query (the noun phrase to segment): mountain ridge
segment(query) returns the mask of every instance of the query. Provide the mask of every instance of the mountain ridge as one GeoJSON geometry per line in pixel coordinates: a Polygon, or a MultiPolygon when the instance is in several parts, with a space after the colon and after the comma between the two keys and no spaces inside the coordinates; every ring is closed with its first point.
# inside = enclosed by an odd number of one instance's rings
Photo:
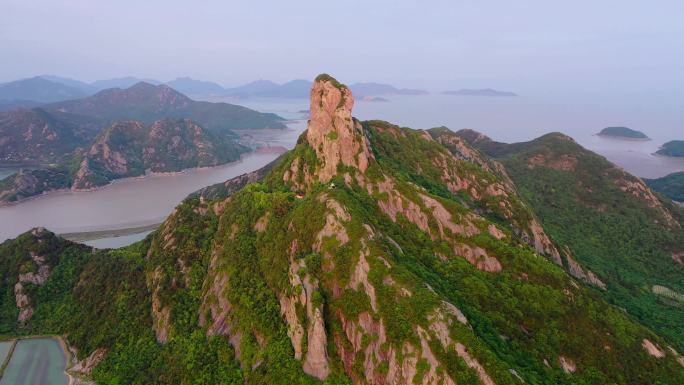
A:
{"type": "MultiPolygon", "coordinates": [[[[543,227],[548,217],[530,209],[535,207],[509,170],[507,163],[492,159],[443,129],[427,131],[404,128],[381,121],[360,121],[352,117],[353,100],[349,88],[328,75],[319,75],[311,89],[311,122],[295,148],[264,169],[203,190],[181,202],[153,235],[123,250],[95,250],[64,241],[39,228],[0,245],[0,253],[11,256],[0,261],[0,272],[9,279],[0,283],[0,330],[67,334],[67,343],[78,351],[78,361],[97,356],[89,375],[101,383],[189,383],[199,375],[203,383],[393,384],[516,384],[520,382],[554,384],[676,384],[684,381],[683,360],[669,341],[638,323],[637,319],[602,299],[602,291],[570,276],[555,263],[552,251],[542,257],[533,238],[522,235],[538,214],[543,227]],[[29,283],[40,269],[49,273],[39,284],[29,283]]],[[[563,250],[550,235],[547,250],[563,250]]],[[[568,138],[552,135],[547,140],[568,138]]]]}
{"type": "Polygon", "coordinates": [[[87,116],[96,116],[101,119],[108,120],[135,119],[150,123],[155,120],[168,117],[175,118],[189,118],[195,120],[207,129],[217,131],[228,131],[237,129],[278,128],[285,128],[282,117],[269,113],[262,113],[240,106],[224,103],[215,103],[195,101],[166,85],[154,85],[144,82],[139,82],[126,89],[113,88],[101,91],[94,95],[80,100],[54,103],[42,107],[49,110],[66,111],[87,116]]]}
{"type": "Polygon", "coordinates": [[[39,76],[30,78],[22,79],[6,83],[0,85],[0,100],[24,100],[39,103],[48,103],[62,100],[75,99],[86,96],[86,93],[77,88],[51,81],[39,76]]]}

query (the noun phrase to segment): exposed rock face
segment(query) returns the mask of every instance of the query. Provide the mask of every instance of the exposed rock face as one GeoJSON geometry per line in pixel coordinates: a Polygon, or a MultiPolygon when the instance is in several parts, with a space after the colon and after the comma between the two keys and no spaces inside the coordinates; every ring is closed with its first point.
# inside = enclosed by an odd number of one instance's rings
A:
{"type": "Polygon", "coordinates": [[[606,288],[605,283],[600,280],[594,273],[588,270],[585,271],[571,256],[569,250],[566,250],[565,259],[566,257],[567,270],[572,276],[594,286],[604,289],[606,288]]]}
{"type": "Polygon", "coordinates": [[[684,253],[673,253],[671,256],[673,261],[680,265],[684,265],[684,253]]]}
{"type": "Polygon", "coordinates": [[[147,171],[154,172],[176,172],[187,168],[213,166],[238,159],[239,155],[246,150],[226,137],[209,132],[189,119],[167,119],[154,122],[148,126],[139,121],[124,121],[115,123],[101,133],[85,155],[71,185],[74,190],[90,189],[107,183],[118,178],[144,175],[147,171]]]}
{"type": "Polygon", "coordinates": [[[28,272],[19,275],[18,280],[14,287],[15,299],[16,306],[19,308],[18,322],[26,322],[33,314],[33,309],[30,303],[30,299],[27,294],[24,293],[24,288],[26,284],[43,285],[48,279],[50,272],[49,266],[45,262],[45,258],[32,252],[31,253],[31,258],[34,263],[34,267],[36,268],[36,272],[28,272]]]}
{"type": "MultiPolygon", "coordinates": [[[[89,376],[96,365],[97,366],[106,356],[107,350],[103,348],[98,348],[92,352],[89,356],[80,361],[76,361],[72,366],[68,368],[68,372],[73,372],[89,376]]],[[[75,349],[72,349],[72,353],[76,356],[76,352],[75,349]]]]}
{"type": "Polygon", "coordinates": [[[100,125],[95,119],[91,119],[60,112],[48,112],[41,108],[19,109],[0,113],[0,162],[52,163],[63,159],[79,146],[83,146],[96,135],[100,125]]]}
{"type": "Polygon", "coordinates": [[[538,154],[528,159],[528,167],[532,168],[541,166],[551,168],[556,170],[570,172],[575,171],[578,162],[577,158],[567,154],[564,154],[559,157],[555,159],[547,159],[543,154],[538,154]]]}
{"type": "Polygon", "coordinates": [[[68,170],[60,167],[30,170],[23,170],[8,177],[0,186],[0,206],[5,202],[13,202],[41,194],[48,191],[68,188],[71,179],[68,170]]]}
{"type": "Polygon", "coordinates": [[[355,167],[363,172],[367,169],[369,160],[371,156],[362,127],[352,117],[351,112],[354,102],[351,92],[348,88],[329,76],[321,75],[316,80],[311,91],[311,113],[307,133],[307,140],[316,153],[322,165],[318,172],[318,179],[323,182],[329,181],[331,177],[337,173],[338,164],[355,167]]]}
{"type": "MultiPolygon", "coordinates": [[[[488,204],[487,209],[504,217],[512,223],[514,232],[520,236],[540,253],[549,257],[557,264],[562,266],[562,261],[558,249],[549,238],[531,210],[521,201],[514,184],[508,175],[503,165],[494,159],[488,159],[470,145],[493,143],[489,138],[475,131],[469,130],[462,130],[457,133],[452,132],[444,127],[429,130],[432,137],[448,149],[455,159],[449,159],[444,156],[433,159],[434,163],[443,170],[442,179],[452,193],[465,192],[476,200],[483,202],[499,202],[495,205],[488,204]],[[483,179],[481,174],[472,172],[472,167],[463,167],[463,162],[473,163],[482,168],[483,172],[497,176],[496,181],[483,179]],[[523,223],[522,218],[528,219],[523,223]]],[[[499,239],[504,235],[495,228],[490,230],[491,234],[499,239]]]]}
{"type": "Polygon", "coordinates": [[[575,362],[571,359],[567,357],[563,356],[559,356],[559,362],[561,367],[564,372],[570,374],[570,373],[574,373],[577,369],[575,362]]]}
{"type": "Polygon", "coordinates": [[[154,321],[153,326],[156,338],[158,342],[163,343],[167,342],[170,331],[170,323],[171,309],[163,304],[159,294],[162,277],[162,273],[161,269],[158,269],[148,276],[148,287],[152,287],[152,317],[154,321]]]}
{"type": "Polygon", "coordinates": [[[76,190],[92,188],[107,182],[114,176],[120,177],[140,175],[144,170],[141,160],[137,152],[142,143],[145,128],[143,123],[135,121],[116,122],[104,131],[91,146],[84,158],[74,178],[72,188],[76,190]]]}
{"type": "Polygon", "coordinates": [[[616,185],[623,191],[630,194],[639,199],[646,202],[650,207],[657,211],[664,219],[668,226],[677,228],[681,227],[680,223],[673,217],[669,210],[665,208],[659,198],[655,194],[642,180],[631,175],[622,170],[619,170],[618,174],[621,174],[615,180],[616,185]]]}
{"type": "Polygon", "coordinates": [[[642,344],[643,348],[652,356],[656,357],[657,358],[661,358],[665,357],[665,352],[651,341],[647,339],[643,339],[642,344]]]}

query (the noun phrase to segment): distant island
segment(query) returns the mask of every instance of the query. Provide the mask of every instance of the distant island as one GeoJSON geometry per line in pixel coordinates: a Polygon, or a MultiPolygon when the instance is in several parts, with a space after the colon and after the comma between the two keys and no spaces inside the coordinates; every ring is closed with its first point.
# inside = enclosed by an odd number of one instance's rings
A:
{"type": "Polygon", "coordinates": [[[425,90],[420,89],[398,88],[392,85],[370,82],[364,83],[356,83],[349,86],[354,96],[358,98],[365,98],[369,96],[399,95],[407,95],[412,96],[425,95],[430,94],[425,90]]]}
{"type": "Polygon", "coordinates": [[[514,97],[519,96],[513,92],[496,90],[488,88],[483,89],[468,89],[452,90],[443,92],[444,95],[463,96],[475,96],[498,97],[514,97]]]}
{"type": "Polygon", "coordinates": [[[385,98],[377,96],[365,96],[360,100],[367,102],[389,102],[389,100],[385,98]]]}
{"type": "Polygon", "coordinates": [[[673,157],[684,157],[684,140],[674,140],[666,143],[662,145],[660,149],[656,153],[656,154],[668,156],[673,157]]]}
{"type": "MultiPolygon", "coordinates": [[[[297,79],[282,83],[278,83],[268,80],[258,80],[234,87],[226,87],[215,82],[195,79],[188,77],[180,77],[170,81],[164,82],[154,79],[144,79],[131,76],[87,82],[55,75],[41,75],[0,84],[0,110],[7,110],[17,107],[34,107],[39,105],[83,98],[94,95],[104,90],[115,88],[126,89],[142,82],[156,86],[165,85],[181,93],[195,97],[226,97],[242,99],[255,97],[268,98],[309,98],[309,93],[313,82],[303,79],[297,79]]],[[[399,88],[389,84],[370,82],[359,82],[350,86],[355,97],[395,95],[426,95],[430,93],[424,89],[399,88]]]]}
{"type": "Polygon", "coordinates": [[[650,140],[648,136],[642,132],[625,127],[606,127],[600,131],[597,135],[599,136],[619,138],[627,139],[650,140]]]}

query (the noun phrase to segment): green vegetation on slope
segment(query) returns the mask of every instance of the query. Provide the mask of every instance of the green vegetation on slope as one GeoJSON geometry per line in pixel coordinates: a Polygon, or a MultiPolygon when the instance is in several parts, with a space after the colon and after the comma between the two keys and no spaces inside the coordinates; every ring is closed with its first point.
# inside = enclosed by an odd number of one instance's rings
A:
{"type": "Polygon", "coordinates": [[[595,273],[607,284],[607,290],[600,292],[606,300],[626,310],[630,315],[657,331],[680,350],[684,349],[684,312],[680,305],[666,301],[651,292],[651,285],[662,285],[679,292],[684,292],[684,268],[673,260],[672,254],[683,251],[684,237],[681,226],[681,217],[675,218],[680,224],[670,223],[662,214],[666,212],[677,214],[677,209],[657,200],[649,202],[648,197],[637,197],[631,193],[642,194],[639,190],[628,190],[628,186],[637,186],[640,181],[615,167],[602,157],[584,150],[569,138],[554,133],[530,142],[516,145],[514,152],[500,158],[522,195],[530,204],[540,219],[546,231],[558,244],[568,246],[575,259],[595,273]]]}
{"type": "Polygon", "coordinates": [[[684,202],[684,172],[676,172],[660,178],[654,179],[646,179],[644,180],[650,188],[666,196],[675,201],[684,202]]]}

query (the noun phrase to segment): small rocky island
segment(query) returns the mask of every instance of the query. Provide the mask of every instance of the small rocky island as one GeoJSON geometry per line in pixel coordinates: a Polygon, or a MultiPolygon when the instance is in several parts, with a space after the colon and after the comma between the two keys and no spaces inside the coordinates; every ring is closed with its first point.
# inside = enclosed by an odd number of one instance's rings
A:
{"type": "Polygon", "coordinates": [[[660,149],[656,153],[656,154],[673,157],[684,157],[684,140],[672,140],[662,145],[660,149]]]}
{"type": "Polygon", "coordinates": [[[640,140],[651,140],[648,136],[642,132],[625,127],[606,127],[597,134],[599,136],[617,138],[623,139],[640,140]]]}

